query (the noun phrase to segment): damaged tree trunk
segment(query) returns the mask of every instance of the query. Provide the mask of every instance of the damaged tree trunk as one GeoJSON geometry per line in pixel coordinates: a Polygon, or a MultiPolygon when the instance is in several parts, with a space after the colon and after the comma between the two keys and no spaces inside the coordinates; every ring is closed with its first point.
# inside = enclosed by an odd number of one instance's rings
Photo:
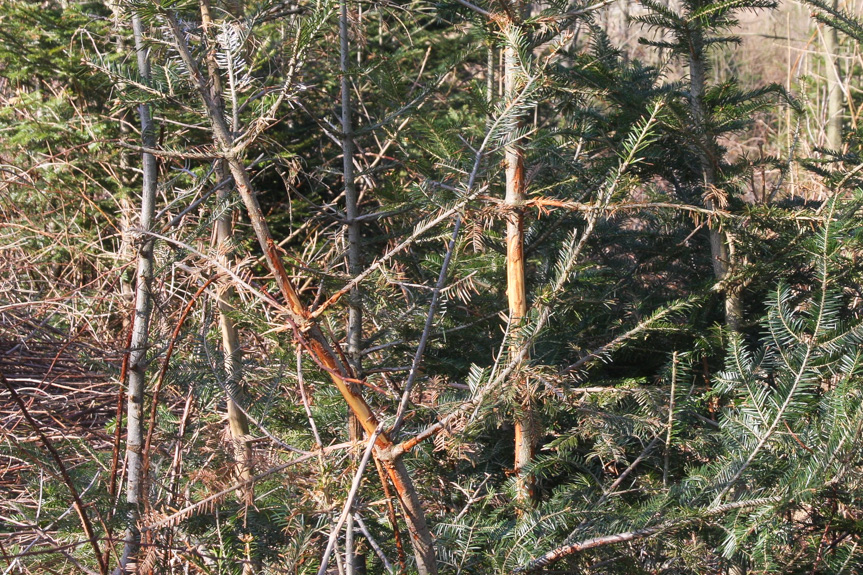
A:
{"type": "MultiPolygon", "coordinates": [[[[528,307],[525,283],[524,240],[524,203],[526,199],[525,182],[524,149],[519,140],[518,128],[522,122],[516,122],[514,132],[510,134],[505,149],[506,189],[504,206],[506,211],[506,261],[508,306],[512,333],[517,334],[513,338],[513,349],[521,348],[519,333],[527,316],[528,307]]],[[[538,441],[538,431],[533,397],[525,380],[516,369],[514,373],[517,389],[516,395],[518,403],[514,419],[515,437],[514,469],[517,477],[517,496],[520,501],[530,504],[537,496],[534,478],[524,470],[533,459],[538,441]]],[[[504,96],[508,104],[516,99],[521,88],[519,55],[515,46],[511,44],[504,49],[504,96]]]]}
{"type": "MultiPolygon", "coordinates": [[[[245,206],[256,237],[265,256],[267,265],[287,306],[287,319],[295,331],[296,336],[318,364],[328,375],[367,434],[372,435],[378,427],[378,420],[360,393],[352,390],[348,367],[343,365],[317,323],[302,302],[282,263],[280,255],[256,196],[249,173],[239,151],[234,148],[234,140],[225,117],[211,97],[207,83],[185,43],[185,37],[174,14],[167,13],[166,18],[173,34],[175,45],[204,103],[217,149],[226,162],[245,206]]],[[[398,493],[412,542],[420,575],[434,575],[438,572],[433,542],[418,495],[408,472],[402,461],[391,456],[393,442],[382,432],[376,440],[377,453],[398,493]]]]}

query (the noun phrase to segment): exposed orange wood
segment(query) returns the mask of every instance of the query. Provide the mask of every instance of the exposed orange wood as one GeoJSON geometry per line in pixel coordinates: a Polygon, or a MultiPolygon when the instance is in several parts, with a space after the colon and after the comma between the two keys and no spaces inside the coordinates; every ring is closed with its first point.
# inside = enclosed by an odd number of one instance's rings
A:
{"type": "MultiPolygon", "coordinates": [[[[507,292],[510,320],[517,331],[528,313],[525,279],[524,244],[524,204],[526,200],[524,151],[515,134],[511,134],[509,143],[505,146],[506,192],[504,203],[506,223],[506,248],[507,292]]],[[[518,481],[517,492],[520,500],[529,501],[535,497],[534,479],[522,471],[533,458],[537,442],[532,400],[523,379],[516,373],[520,409],[514,419],[515,435],[515,455],[514,466],[518,481]]],[[[505,95],[508,105],[515,99],[521,87],[518,78],[519,56],[514,46],[509,46],[505,49],[504,62],[504,73],[505,95]]],[[[514,347],[520,345],[516,337],[514,347]]]]}

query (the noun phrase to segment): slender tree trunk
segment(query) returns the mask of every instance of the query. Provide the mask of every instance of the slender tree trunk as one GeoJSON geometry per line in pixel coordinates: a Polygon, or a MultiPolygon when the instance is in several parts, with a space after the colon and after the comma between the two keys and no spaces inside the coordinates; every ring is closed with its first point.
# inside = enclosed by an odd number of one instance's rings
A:
{"type": "MultiPolygon", "coordinates": [[[[353,164],[354,149],[350,92],[347,0],[340,0],[340,35],[341,109],[343,168],[347,222],[349,274],[357,276],[362,270],[361,224],[357,219],[359,214],[358,197],[353,164]]],[[[362,329],[362,301],[359,287],[354,287],[349,294],[349,316],[347,337],[348,349],[348,358],[357,377],[361,377],[362,329]]]]}
{"type": "MultiPolygon", "coordinates": [[[[339,32],[340,38],[340,82],[343,170],[347,223],[348,255],[348,268],[351,276],[356,277],[362,270],[361,222],[357,220],[359,213],[359,201],[353,163],[354,151],[351,102],[350,95],[348,17],[347,0],[340,0],[339,32]]],[[[355,379],[363,378],[362,359],[363,308],[360,287],[356,286],[350,291],[348,303],[347,346],[347,357],[355,379]]],[[[345,545],[347,575],[365,574],[366,558],[364,554],[356,552],[353,530],[353,516],[349,515],[345,545]]],[[[353,441],[361,441],[364,429],[352,411],[348,418],[349,437],[353,441]]],[[[353,393],[359,393],[358,385],[350,383],[353,393]]],[[[356,453],[357,462],[360,454],[356,453]]]]}
{"type": "MultiPolygon", "coordinates": [[[[220,291],[217,304],[225,359],[225,366],[228,377],[227,417],[232,441],[233,454],[237,467],[237,482],[244,483],[253,476],[252,458],[253,454],[249,440],[249,420],[237,402],[242,397],[242,354],[239,333],[232,315],[235,292],[230,283],[220,291]]],[[[224,103],[221,79],[215,55],[216,43],[215,34],[212,28],[213,22],[209,0],[201,0],[200,7],[202,23],[208,46],[206,57],[206,62],[210,79],[210,95],[215,104],[224,114],[224,103]]],[[[234,243],[233,220],[233,210],[227,210],[215,221],[215,238],[219,251],[229,259],[234,243]]],[[[223,186],[217,193],[217,199],[221,209],[230,203],[231,189],[223,186]]],[[[228,170],[223,160],[217,160],[215,171],[220,182],[228,177],[228,170]]],[[[244,500],[250,505],[254,499],[254,486],[243,489],[244,500]]]]}
{"type": "MultiPolygon", "coordinates": [[[[716,161],[715,152],[717,148],[715,137],[708,131],[703,103],[703,99],[706,83],[706,76],[704,58],[704,42],[700,31],[693,31],[691,38],[691,49],[689,61],[690,77],[690,107],[693,118],[697,141],[696,146],[702,173],[702,185],[709,198],[716,187],[716,161]]],[[[739,331],[743,313],[740,295],[733,286],[727,285],[727,277],[732,267],[734,258],[734,239],[715,223],[709,230],[709,237],[714,275],[717,281],[724,282],[724,306],[726,325],[733,331],[739,331]]],[[[708,209],[716,209],[716,203],[713,199],[707,199],[705,203],[708,209]]]]}
{"type": "MultiPolygon", "coordinates": [[[[713,197],[716,186],[717,143],[713,134],[708,131],[703,101],[706,83],[706,75],[704,59],[705,49],[703,37],[700,30],[692,31],[689,65],[690,71],[690,105],[696,131],[698,155],[701,166],[703,187],[709,198],[713,197]]],[[[718,282],[723,282],[725,322],[727,327],[734,332],[740,331],[743,312],[739,293],[727,283],[727,277],[733,264],[734,249],[733,238],[715,224],[709,228],[709,237],[714,276],[718,282]]],[[[746,575],[745,567],[741,565],[733,565],[729,571],[729,575],[746,575]]],[[[717,203],[711,198],[705,202],[707,209],[715,209],[717,203]]]]}
{"type": "MultiPolygon", "coordinates": [[[[526,198],[525,183],[524,151],[521,144],[515,141],[516,134],[512,134],[505,148],[506,188],[505,202],[506,216],[506,259],[508,304],[513,333],[517,333],[526,317],[528,310],[525,282],[524,237],[524,211],[522,206],[526,198]]],[[[514,375],[518,389],[517,394],[519,403],[514,420],[515,434],[515,455],[514,466],[518,481],[518,498],[524,502],[530,502],[536,497],[535,480],[523,469],[532,461],[538,441],[538,428],[534,411],[533,399],[524,379],[515,371],[514,375]]],[[[504,57],[504,96],[509,103],[516,98],[521,86],[518,77],[518,56],[515,46],[506,46],[504,57]]],[[[513,347],[519,347],[517,336],[513,347]]]]}
{"type": "MultiPolygon", "coordinates": [[[[340,66],[341,78],[340,82],[343,166],[347,223],[348,247],[347,251],[349,272],[352,277],[360,274],[363,268],[362,255],[361,222],[357,220],[359,213],[359,201],[353,163],[354,150],[352,120],[352,109],[350,95],[347,2],[343,0],[340,3],[340,66]]],[[[347,329],[347,357],[355,378],[362,379],[362,343],[363,311],[361,290],[358,285],[349,292],[349,313],[347,329]]],[[[362,427],[351,413],[349,425],[352,440],[362,440],[362,427]]],[[[351,384],[355,390],[357,385],[351,384]]]]}
{"type": "MultiPolygon", "coordinates": [[[[232,452],[236,465],[236,479],[238,483],[247,484],[253,475],[253,452],[249,437],[249,422],[246,414],[237,403],[243,395],[242,381],[243,377],[242,354],[238,329],[232,316],[235,293],[233,286],[229,283],[219,293],[217,303],[226,371],[228,375],[226,383],[227,395],[227,415],[232,444],[232,452]]],[[[216,222],[216,241],[220,251],[230,250],[233,246],[232,211],[225,211],[216,222]]],[[[254,501],[254,484],[249,484],[241,490],[246,505],[252,505],[254,501]]],[[[222,188],[217,192],[219,204],[224,205],[230,201],[230,189],[222,188]]],[[[243,575],[252,575],[254,571],[253,564],[246,562],[243,567],[243,575]]],[[[221,180],[224,176],[224,170],[217,170],[221,180]]]]}
{"type": "MultiPolygon", "coordinates": [[[[241,483],[247,482],[253,476],[252,457],[253,453],[249,440],[249,419],[236,402],[242,398],[242,389],[241,382],[243,378],[242,353],[238,329],[231,314],[234,309],[232,303],[235,299],[234,287],[228,284],[220,292],[218,298],[219,321],[221,330],[226,370],[228,376],[227,387],[229,391],[227,402],[227,411],[229,427],[233,444],[234,456],[237,466],[237,481],[241,483]]],[[[232,210],[221,215],[216,223],[216,240],[220,250],[230,250],[233,244],[232,210]]],[[[218,192],[218,202],[223,205],[230,201],[230,190],[223,189],[218,192]]],[[[247,503],[252,504],[254,497],[254,487],[244,488],[244,497],[247,503]]]]}
{"type": "MultiPolygon", "coordinates": [[[[234,149],[234,142],[225,117],[211,97],[207,81],[201,73],[185,42],[185,37],[175,16],[169,13],[167,19],[179,54],[190,73],[199,95],[203,100],[213,133],[214,144],[225,159],[247,211],[249,219],[270,270],[289,311],[288,318],[297,329],[297,336],[303,338],[309,352],[328,374],[367,434],[373,434],[380,423],[360,393],[352,389],[347,380],[349,371],[341,362],[318,325],[302,302],[282,263],[278,248],[271,234],[253,188],[251,178],[241,157],[234,149]]],[[[424,513],[409,473],[400,459],[391,456],[393,443],[385,433],[380,433],[376,442],[377,451],[398,493],[413,544],[419,575],[436,575],[437,568],[432,536],[426,523],[424,513]]]]}
{"type": "MultiPolygon", "coordinates": [[[[832,150],[842,150],[842,135],[843,95],[841,87],[842,80],[840,73],[838,32],[833,26],[825,26],[824,35],[827,76],[827,108],[826,147],[832,150]]],[[[833,8],[838,10],[838,0],[834,0],[833,8]]]]}
{"type": "MultiPolygon", "coordinates": [[[[135,216],[135,209],[130,199],[124,195],[119,200],[119,219],[121,232],[120,245],[118,251],[118,260],[124,263],[129,262],[133,259],[134,241],[132,234],[133,223],[135,216]]],[[[126,15],[120,3],[113,0],[110,4],[113,16],[113,32],[116,36],[116,52],[119,57],[125,57],[128,49],[125,38],[119,31],[125,24],[126,15]]],[[[135,179],[132,172],[133,152],[126,150],[120,150],[119,167],[120,183],[125,187],[130,187],[135,179]]],[[[124,302],[131,303],[135,298],[135,288],[129,272],[124,271],[120,277],[120,291],[124,302]]],[[[124,109],[119,114],[119,131],[124,139],[128,139],[130,130],[129,121],[130,112],[124,109]]],[[[124,332],[129,326],[130,318],[126,317],[124,312],[123,325],[124,332]]],[[[117,86],[120,92],[124,91],[125,85],[121,84],[117,86]]],[[[122,105],[119,97],[115,105],[122,105]]]]}
{"type": "MultiPolygon", "coordinates": [[[[137,266],[136,301],[128,371],[126,461],[128,521],[120,570],[125,571],[138,552],[140,545],[140,532],[137,524],[140,517],[140,505],[143,498],[141,476],[142,447],[144,435],[143,424],[143,403],[146,378],[149,325],[152,306],[151,286],[153,275],[153,239],[148,235],[140,235],[137,266]]],[[[158,170],[156,158],[145,152],[142,157],[143,182],[139,227],[142,234],[151,231],[153,222],[158,170]]],[[[132,21],[139,74],[144,82],[149,82],[150,76],[149,54],[143,40],[143,25],[137,15],[132,15],[132,21]]],[[[148,105],[142,103],[139,107],[143,147],[156,148],[155,128],[148,105]]]]}

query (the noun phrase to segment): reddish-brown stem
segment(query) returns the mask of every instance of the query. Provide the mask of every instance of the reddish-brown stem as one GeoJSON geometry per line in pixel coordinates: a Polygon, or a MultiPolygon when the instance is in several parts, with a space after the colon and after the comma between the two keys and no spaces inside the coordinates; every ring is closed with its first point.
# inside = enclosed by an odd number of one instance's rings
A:
{"type": "MultiPolygon", "coordinates": [[[[109,493],[112,500],[116,497],[117,491],[117,476],[119,469],[119,462],[120,446],[122,438],[122,417],[125,400],[125,394],[122,382],[126,381],[127,373],[129,362],[129,351],[131,346],[133,331],[133,322],[130,320],[128,333],[125,345],[123,358],[119,378],[120,384],[117,396],[116,422],[112,458],[112,463],[109,484],[109,493]]],[[[134,315],[134,309],[130,315],[134,315]]]]}
{"type": "MultiPolygon", "coordinates": [[[[175,47],[189,72],[206,109],[216,145],[223,153],[259,244],[265,256],[268,267],[288,307],[288,321],[307,338],[310,353],[325,369],[359,423],[368,435],[372,436],[380,424],[362,394],[348,383],[349,371],[339,359],[318,325],[302,302],[296,289],[287,273],[254,190],[250,174],[242,158],[242,145],[238,146],[222,111],[212,97],[207,81],[190,51],[175,14],[168,11],[165,15],[175,41],[175,47]]],[[[425,522],[424,514],[410,476],[402,461],[388,457],[393,444],[384,432],[377,435],[378,456],[386,459],[384,464],[400,497],[414,548],[419,575],[437,575],[437,568],[432,536],[425,522]]]]}
{"type": "MultiPolygon", "coordinates": [[[[506,192],[504,202],[506,209],[506,261],[507,291],[510,320],[518,333],[528,313],[528,306],[525,282],[524,235],[524,209],[522,205],[526,199],[526,189],[523,145],[517,140],[517,133],[514,129],[505,148],[506,192]]],[[[515,438],[515,450],[514,467],[517,478],[517,498],[523,502],[529,502],[537,496],[533,477],[523,470],[532,461],[538,440],[538,430],[531,393],[524,379],[516,371],[517,400],[519,404],[514,418],[515,438]]],[[[518,69],[520,65],[518,52],[515,46],[507,46],[505,50],[504,67],[505,98],[508,104],[516,99],[521,90],[518,69]]],[[[521,343],[518,334],[511,343],[515,351],[521,343]]],[[[506,26],[514,26],[515,22],[511,20],[506,26]]],[[[520,2],[516,10],[521,11],[520,2]]],[[[520,126],[520,122],[516,122],[516,127],[520,126]]]]}

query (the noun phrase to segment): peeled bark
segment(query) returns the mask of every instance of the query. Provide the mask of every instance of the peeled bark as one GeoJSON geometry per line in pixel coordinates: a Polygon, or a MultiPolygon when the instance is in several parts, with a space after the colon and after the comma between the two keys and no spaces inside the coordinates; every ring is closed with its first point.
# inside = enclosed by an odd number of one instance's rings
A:
{"type": "MultiPolygon", "coordinates": [[[[254,231],[265,254],[268,266],[275,279],[281,293],[291,310],[290,321],[304,333],[309,351],[328,374],[366,433],[372,435],[380,423],[359,392],[353,390],[347,379],[347,369],[340,361],[315,321],[310,319],[308,310],[301,301],[284,268],[253,190],[250,179],[243,163],[238,158],[230,158],[228,163],[248,212],[254,231]]],[[[408,471],[400,460],[384,459],[384,465],[398,493],[413,544],[420,575],[436,575],[437,569],[432,537],[426,524],[423,510],[408,471]]],[[[382,432],[376,442],[380,456],[386,457],[393,446],[391,440],[382,432]]]]}
{"type": "MultiPolygon", "coordinates": [[[[158,168],[156,159],[152,154],[144,153],[142,157],[142,172],[143,176],[141,206],[139,225],[140,233],[137,266],[136,300],[128,370],[126,464],[127,486],[126,492],[127,512],[127,529],[120,570],[125,571],[130,561],[134,561],[140,547],[140,532],[137,524],[140,517],[140,507],[143,495],[141,477],[142,448],[144,436],[143,421],[143,405],[146,376],[150,318],[152,306],[151,286],[153,275],[153,254],[154,240],[146,234],[152,228],[154,213],[158,168]]],[[[140,18],[133,14],[132,21],[139,74],[144,82],[148,82],[150,77],[149,53],[143,42],[143,26],[140,18]]],[[[152,149],[156,146],[155,129],[149,106],[143,103],[139,107],[143,147],[152,149]]]]}
{"type": "MultiPolygon", "coordinates": [[[[206,79],[202,75],[185,42],[184,36],[174,15],[168,13],[167,17],[179,54],[191,75],[196,88],[205,106],[217,149],[225,159],[247,211],[249,219],[270,271],[287,306],[288,320],[295,329],[296,335],[319,365],[328,375],[367,434],[372,435],[378,427],[378,420],[360,393],[351,388],[348,368],[341,362],[315,320],[303,303],[286,271],[259,204],[246,166],[237,151],[225,117],[211,97],[206,79]]],[[[377,452],[398,492],[411,536],[420,575],[436,575],[437,569],[432,536],[425,522],[424,512],[409,473],[401,461],[390,456],[393,444],[385,433],[380,433],[376,441],[377,452]]]]}
{"type": "MultiPolygon", "coordinates": [[[[346,379],[347,369],[339,360],[316,322],[310,319],[308,310],[301,301],[284,268],[243,164],[239,159],[231,158],[228,163],[248,212],[254,231],[265,254],[268,266],[275,277],[278,286],[291,311],[290,321],[303,331],[309,351],[328,374],[353,413],[368,435],[374,433],[379,423],[376,417],[359,392],[354,390],[346,379]]],[[[384,466],[398,493],[413,545],[420,575],[433,575],[437,573],[437,569],[432,537],[426,524],[423,510],[409,473],[400,460],[384,459],[384,466]]],[[[376,442],[380,456],[386,457],[394,445],[385,433],[381,433],[376,442]]]]}
{"type": "MultiPolygon", "coordinates": [[[[525,281],[524,240],[524,203],[526,199],[525,184],[524,151],[513,135],[505,148],[506,192],[504,205],[506,210],[506,252],[507,292],[510,321],[516,334],[527,316],[528,310],[525,281]]],[[[517,478],[517,497],[523,502],[531,502],[536,496],[535,480],[523,470],[533,459],[538,441],[538,428],[534,412],[533,399],[524,379],[516,371],[514,375],[518,386],[517,395],[520,406],[514,419],[515,435],[515,450],[514,467],[517,478]]],[[[504,96],[508,102],[515,100],[521,87],[517,78],[518,54],[514,46],[506,46],[504,56],[504,96]]],[[[513,346],[516,350],[520,345],[516,336],[513,346]]]]}

